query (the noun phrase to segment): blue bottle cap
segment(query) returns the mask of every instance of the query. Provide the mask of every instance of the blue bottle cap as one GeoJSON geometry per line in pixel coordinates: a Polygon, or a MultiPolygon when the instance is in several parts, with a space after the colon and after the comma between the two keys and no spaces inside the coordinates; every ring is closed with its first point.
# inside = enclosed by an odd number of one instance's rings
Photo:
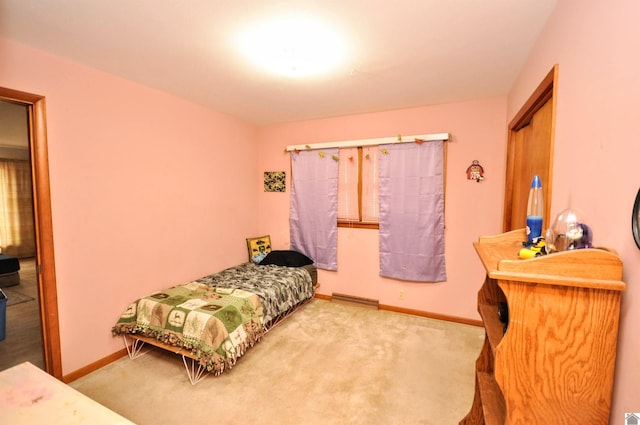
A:
{"type": "Polygon", "coordinates": [[[533,179],[531,184],[531,188],[541,188],[541,184],[540,177],[537,175],[535,175],[533,179]]]}

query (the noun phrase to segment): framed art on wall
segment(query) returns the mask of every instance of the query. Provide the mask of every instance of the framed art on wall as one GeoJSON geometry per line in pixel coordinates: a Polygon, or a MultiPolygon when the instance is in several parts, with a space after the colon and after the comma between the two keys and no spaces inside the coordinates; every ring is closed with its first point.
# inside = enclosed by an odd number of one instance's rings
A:
{"type": "Polygon", "coordinates": [[[273,172],[264,172],[264,192],[286,192],[286,173],[283,171],[275,171],[273,172]]]}

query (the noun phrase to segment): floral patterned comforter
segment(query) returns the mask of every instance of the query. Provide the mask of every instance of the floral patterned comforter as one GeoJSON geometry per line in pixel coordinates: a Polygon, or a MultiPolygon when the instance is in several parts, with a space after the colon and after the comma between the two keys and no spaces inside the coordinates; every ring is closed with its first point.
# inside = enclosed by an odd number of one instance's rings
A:
{"type": "Polygon", "coordinates": [[[154,338],[166,344],[189,349],[197,357],[200,364],[216,375],[233,366],[238,358],[261,339],[267,328],[272,322],[313,296],[313,285],[309,273],[304,269],[271,265],[259,266],[252,263],[245,263],[212,275],[158,292],[134,301],[121,316],[112,330],[113,335],[135,334],[154,338]]]}

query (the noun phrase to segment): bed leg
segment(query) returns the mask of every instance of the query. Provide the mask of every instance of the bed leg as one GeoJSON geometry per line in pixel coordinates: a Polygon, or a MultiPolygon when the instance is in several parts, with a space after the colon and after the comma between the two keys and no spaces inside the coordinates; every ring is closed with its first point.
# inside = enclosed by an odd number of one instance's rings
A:
{"type": "Polygon", "coordinates": [[[201,365],[194,359],[190,359],[191,363],[190,368],[186,356],[182,356],[184,367],[185,365],[186,372],[190,382],[193,385],[195,385],[202,380],[208,375],[206,368],[201,365]],[[197,368],[195,367],[197,362],[197,368]]]}
{"type": "Polygon", "coordinates": [[[143,347],[144,347],[145,343],[140,340],[135,338],[131,338],[132,342],[130,346],[128,343],[127,335],[123,335],[123,341],[130,359],[135,359],[147,353],[148,351],[141,352],[143,347]]]}

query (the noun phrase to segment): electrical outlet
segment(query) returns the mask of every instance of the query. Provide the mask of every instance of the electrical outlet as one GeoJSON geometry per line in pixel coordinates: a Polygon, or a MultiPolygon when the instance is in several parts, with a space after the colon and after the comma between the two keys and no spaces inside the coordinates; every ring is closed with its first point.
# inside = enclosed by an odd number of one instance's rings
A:
{"type": "Polygon", "coordinates": [[[405,293],[403,289],[401,289],[399,293],[399,298],[400,300],[404,300],[405,298],[405,293]]]}

